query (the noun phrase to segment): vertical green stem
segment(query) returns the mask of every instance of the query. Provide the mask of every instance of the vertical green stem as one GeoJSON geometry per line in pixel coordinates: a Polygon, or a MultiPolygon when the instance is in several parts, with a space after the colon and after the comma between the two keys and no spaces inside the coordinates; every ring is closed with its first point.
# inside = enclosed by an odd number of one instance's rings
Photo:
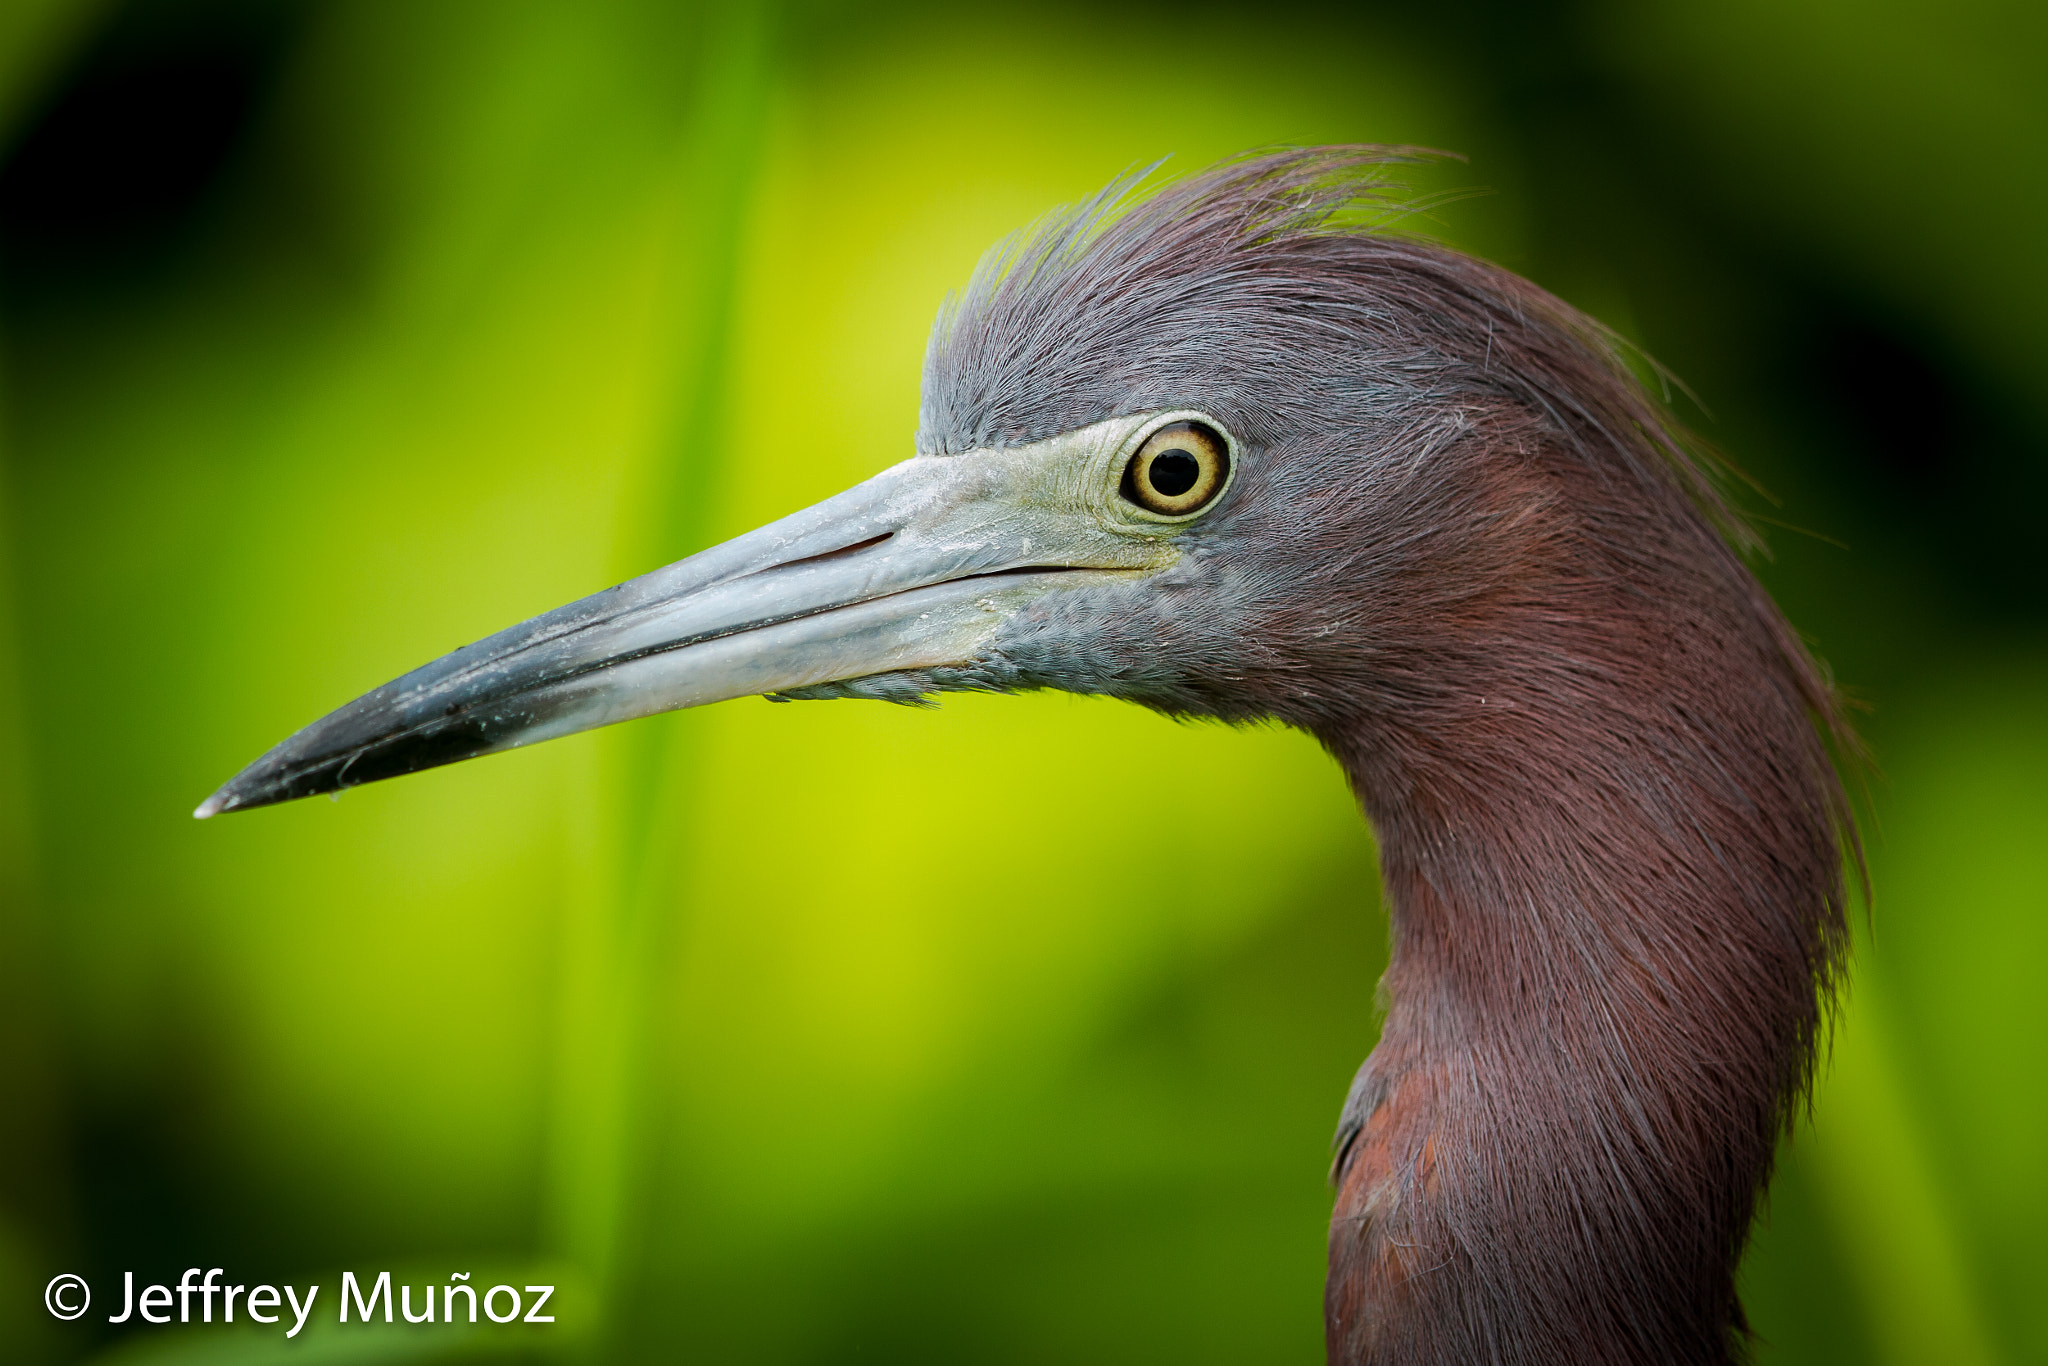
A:
{"type": "MultiPolygon", "coordinates": [[[[589,1344],[593,1359],[626,1359],[659,1305],[648,1293],[646,1272],[655,1248],[665,1137],[674,1119],[661,1031],[661,988],[673,963],[686,871],[677,819],[686,790],[678,771],[685,757],[680,727],[663,722],[641,725],[601,746],[583,792],[595,797],[595,813],[579,813],[592,884],[569,898],[549,1201],[556,1245],[591,1281],[601,1303],[603,1328],[589,1344]]],[[[704,7],[694,18],[688,80],[691,93],[679,137],[676,238],[673,249],[673,388],[664,434],[621,539],[622,575],[640,572],[704,545],[717,501],[737,269],[766,116],[774,14],[769,0],[704,7]]]]}

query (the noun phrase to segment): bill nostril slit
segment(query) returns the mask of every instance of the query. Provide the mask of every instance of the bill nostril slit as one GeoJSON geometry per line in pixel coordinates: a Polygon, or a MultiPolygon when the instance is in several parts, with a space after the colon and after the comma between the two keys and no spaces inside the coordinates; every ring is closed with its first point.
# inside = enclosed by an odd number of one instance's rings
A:
{"type": "Polygon", "coordinates": [[[893,530],[832,551],[782,563],[774,568],[781,570],[848,557],[889,540],[896,534],[893,530]]]}

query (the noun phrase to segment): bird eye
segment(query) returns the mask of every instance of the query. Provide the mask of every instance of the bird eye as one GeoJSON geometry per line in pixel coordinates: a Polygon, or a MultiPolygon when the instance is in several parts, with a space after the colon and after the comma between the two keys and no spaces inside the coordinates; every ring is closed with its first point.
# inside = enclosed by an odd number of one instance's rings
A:
{"type": "Polygon", "coordinates": [[[1167,516],[1189,515],[1207,505],[1222,488],[1230,466],[1226,441],[1213,429],[1199,422],[1183,421],[1166,425],[1151,434],[1129,460],[1121,486],[1122,497],[1154,513],[1167,516]]]}

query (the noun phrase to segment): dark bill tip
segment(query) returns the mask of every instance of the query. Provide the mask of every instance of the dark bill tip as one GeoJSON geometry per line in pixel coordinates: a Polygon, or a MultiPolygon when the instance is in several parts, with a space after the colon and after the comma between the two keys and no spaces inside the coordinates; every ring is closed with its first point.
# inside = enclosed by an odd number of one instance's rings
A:
{"type": "Polygon", "coordinates": [[[462,715],[388,736],[350,750],[326,755],[290,754],[290,742],[248,766],[194,810],[194,817],[201,820],[225,812],[247,810],[341,790],[454,763],[511,747],[507,740],[531,729],[539,718],[535,709],[515,708],[462,715]]]}

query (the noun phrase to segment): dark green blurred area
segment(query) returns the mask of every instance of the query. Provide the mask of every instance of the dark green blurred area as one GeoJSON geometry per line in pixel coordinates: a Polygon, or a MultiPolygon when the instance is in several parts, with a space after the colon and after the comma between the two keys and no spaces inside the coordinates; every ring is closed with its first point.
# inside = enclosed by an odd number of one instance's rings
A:
{"type": "Polygon", "coordinates": [[[217,783],[298,724],[441,651],[830,493],[908,454],[924,329],[995,237],[1164,153],[1178,170],[1274,141],[1413,142],[1467,153],[1418,190],[1491,189],[1436,210],[1425,230],[1514,267],[1614,325],[1683,377],[1712,413],[1686,412],[1759,483],[1771,588],[1858,698],[1878,765],[1867,798],[1875,910],[1809,1125],[1790,1143],[1744,1276],[1765,1362],[2048,1362],[2048,558],[2039,526],[2048,503],[2048,9],[2017,3],[1292,7],[749,5],[12,0],[0,34],[0,1360],[273,1360],[280,1338],[106,1326],[122,1272],[169,1283],[194,1262],[255,1282],[497,1268],[563,1285],[558,1327],[451,1336],[313,1328],[292,1346],[346,1361],[537,1356],[730,1362],[1318,1361],[1326,1144],[1350,1074],[1372,1045],[1384,936],[1370,844],[1335,769],[1298,735],[1178,727],[1130,708],[1056,697],[950,700],[942,710],[728,703],[316,802],[196,825],[185,813],[217,783]],[[44,1313],[41,1288],[60,1270],[87,1275],[99,1299],[77,1324],[44,1313]],[[1166,858],[1151,833],[1177,821],[1215,833],[1166,858]]]}

